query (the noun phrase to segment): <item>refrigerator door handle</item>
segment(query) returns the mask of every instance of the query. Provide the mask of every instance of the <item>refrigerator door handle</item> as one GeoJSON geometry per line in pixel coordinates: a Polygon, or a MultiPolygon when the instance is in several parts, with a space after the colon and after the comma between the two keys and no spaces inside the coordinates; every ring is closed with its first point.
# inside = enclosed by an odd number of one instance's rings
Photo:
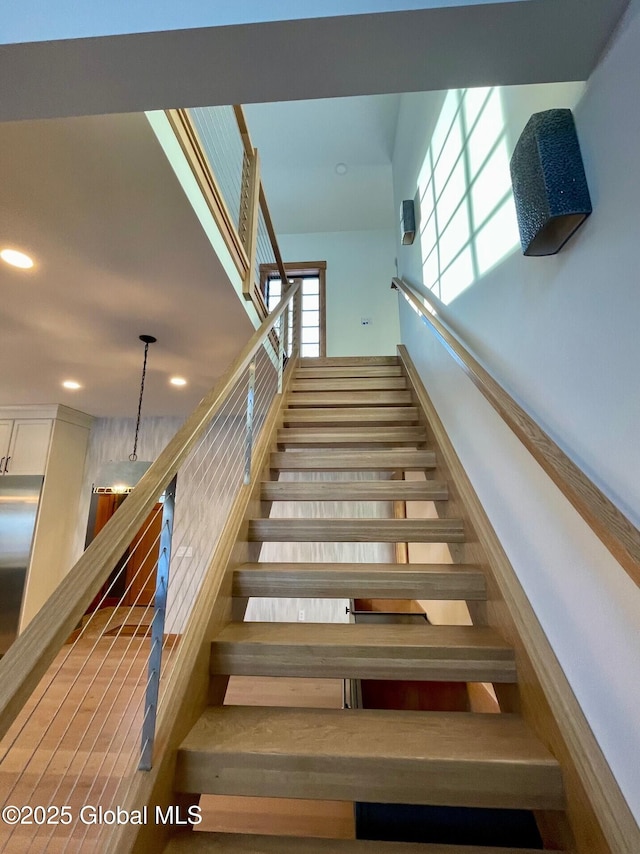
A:
{"type": "Polygon", "coordinates": [[[8,472],[9,460],[10,462],[11,456],[7,456],[6,459],[4,467],[4,473],[7,474],[8,472]]]}

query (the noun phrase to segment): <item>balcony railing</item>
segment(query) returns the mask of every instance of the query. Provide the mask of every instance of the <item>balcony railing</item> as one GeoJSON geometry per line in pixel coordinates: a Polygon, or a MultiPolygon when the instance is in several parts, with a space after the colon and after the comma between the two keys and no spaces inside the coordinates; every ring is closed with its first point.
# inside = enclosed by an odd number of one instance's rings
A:
{"type": "Polygon", "coordinates": [[[253,147],[241,105],[174,110],[166,113],[242,279],[244,298],[253,302],[260,317],[265,317],[267,312],[260,286],[260,266],[266,264],[276,265],[283,281],[287,281],[283,262],[260,174],[260,161],[257,149],[253,147]]]}

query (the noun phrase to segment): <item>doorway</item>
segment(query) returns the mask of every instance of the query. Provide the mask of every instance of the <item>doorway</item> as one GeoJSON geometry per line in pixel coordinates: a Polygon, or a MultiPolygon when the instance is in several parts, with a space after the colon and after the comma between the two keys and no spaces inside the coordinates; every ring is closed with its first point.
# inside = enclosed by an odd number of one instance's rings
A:
{"type": "MultiPolygon", "coordinates": [[[[326,261],[306,262],[288,263],[284,265],[289,279],[301,279],[302,311],[302,326],[301,357],[305,358],[322,357],[326,356],[326,261]]],[[[260,265],[261,290],[267,309],[270,313],[280,300],[282,295],[282,281],[276,266],[269,264],[260,265]]]]}
{"type": "MultiPolygon", "coordinates": [[[[127,549],[117,563],[109,577],[93,600],[86,613],[92,613],[96,610],[120,605],[130,607],[141,607],[146,608],[153,605],[155,596],[157,567],[160,550],[160,539],[163,515],[163,503],[157,503],[154,507],[127,549]]],[[[87,534],[86,547],[95,538],[127,497],[127,493],[97,493],[92,496],[91,509],[87,534]]]]}

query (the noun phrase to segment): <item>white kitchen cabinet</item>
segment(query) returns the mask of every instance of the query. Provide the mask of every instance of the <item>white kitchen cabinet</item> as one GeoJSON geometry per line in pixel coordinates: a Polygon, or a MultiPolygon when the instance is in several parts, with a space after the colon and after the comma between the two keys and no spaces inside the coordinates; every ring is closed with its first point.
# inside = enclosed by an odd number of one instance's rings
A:
{"type": "Polygon", "coordinates": [[[13,420],[8,446],[0,444],[3,454],[2,474],[17,475],[40,475],[45,473],[53,424],[53,419],[44,419],[26,418],[13,420]]]}
{"type": "Polygon", "coordinates": [[[67,573],[71,565],[80,496],[82,491],[84,466],[92,420],[91,416],[62,405],[27,405],[0,407],[0,458],[5,457],[0,478],[1,493],[3,478],[12,475],[44,475],[38,506],[36,522],[22,603],[20,631],[28,624],[67,573]],[[7,456],[9,460],[6,475],[4,471],[7,456]]]}

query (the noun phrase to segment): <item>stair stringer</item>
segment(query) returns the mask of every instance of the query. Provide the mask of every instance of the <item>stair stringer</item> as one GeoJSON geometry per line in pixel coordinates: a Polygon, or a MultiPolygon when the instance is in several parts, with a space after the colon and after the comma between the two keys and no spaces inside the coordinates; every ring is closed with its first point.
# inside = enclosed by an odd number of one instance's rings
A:
{"type": "Polygon", "coordinates": [[[149,821],[143,825],[124,824],[114,826],[104,850],[106,854],[146,854],[150,851],[162,851],[171,836],[183,830],[178,826],[156,824],[150,811],[157,805],[165,812],[170,805],[180,809],[198,803],[199,797],[187,796],[175,791],[174,783],[177,749],[207,706],[223,704],[229,677],[220,675],[211,680],[209,669],[211,638],[234,619],[243,620],[243,606],[232,595],[233,572],[236,565],[258,559],[260,545],[247,540],[249,520],[259,514],[261,481],[270,477],[269,463],[272,452],[276,450],[278,430],[282,427],[284,410],[288,389],[297,369],[298,359],[293,357],[287,364],[283,378],[282,394],[275,397],[269,409],[259,437],[254,446],[251,483],[241,487],[232,506],[203,582],[197,601],[181,639],[174,671],[178,675],[170,689],[158,714],[155,748],[152,771],[137,771],[132,781],[125,777],[113,802],[126,810],[139,810],[145,805],[150,805],[149,821]]]}
{"type": "Polygon", "coordinates": [[[555,846],[582,854],[632,854],[640,850],[640,831],[555,654],[435,409],[405,346],[399,345],[398,352],[401,364],[426,428],[431,447],[439,451],[433,478],[449,482],[449,502],[435,502],[437,513],[444,517],[453,515],[464,520],[467,542],[451,547],[453,561],[479,564],[486,575],[488,597],[478,610],[470,607],[472,620],[494,627],[515,649],[519,683],[515,691],[509,686],[495,686],[502,711],[518,711],[562,766],[566,797],[566,814],[548,813],[538,814],[537,819],[546,847],[555,846]]]}

